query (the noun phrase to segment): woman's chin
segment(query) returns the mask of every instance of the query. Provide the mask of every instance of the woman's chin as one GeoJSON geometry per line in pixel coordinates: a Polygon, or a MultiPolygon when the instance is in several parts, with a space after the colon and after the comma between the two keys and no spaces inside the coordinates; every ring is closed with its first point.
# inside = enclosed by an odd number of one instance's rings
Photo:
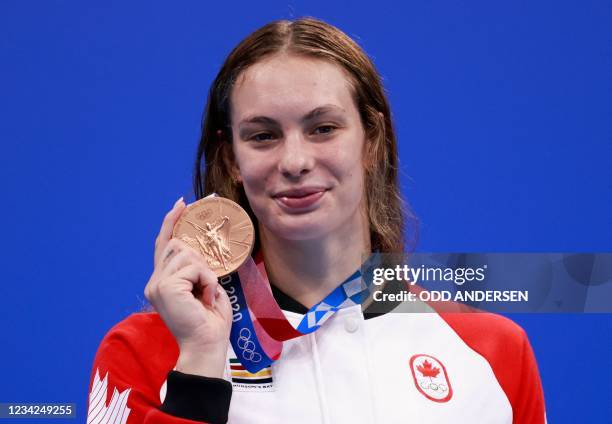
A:
{"type": "Polygon", "coordinates": [[[287,215],[276,217],[275,221],[266,226],[268,231],[272,233],[276,237],[288,240],[310,240],[324,237],[332,231],[332,222],[328,219],[321,219],[321,217],[315,217],[314,214],[294,215],[287,215]]]}

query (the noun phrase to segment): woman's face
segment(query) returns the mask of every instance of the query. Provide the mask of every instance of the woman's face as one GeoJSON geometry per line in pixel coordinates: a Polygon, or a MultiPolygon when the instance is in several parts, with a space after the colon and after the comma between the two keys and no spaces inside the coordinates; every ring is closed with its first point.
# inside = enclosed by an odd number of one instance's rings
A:
{"type": "Polygon", "coordinates": [[[238,79],[231,93],[231,117],[233,137],[233,150],[238,176],[243,185],[251,207],[264,229],[283,239],[304,240],[325,237],[333,232],[363,224],[364,216],[361,212],[364,189],[364,171],[362,157],[364,149],[365,135],[358,111],[351,95],[348,78],[341,67],[323,60],[292,55],[279,55],[252,65],[238,79]]]}

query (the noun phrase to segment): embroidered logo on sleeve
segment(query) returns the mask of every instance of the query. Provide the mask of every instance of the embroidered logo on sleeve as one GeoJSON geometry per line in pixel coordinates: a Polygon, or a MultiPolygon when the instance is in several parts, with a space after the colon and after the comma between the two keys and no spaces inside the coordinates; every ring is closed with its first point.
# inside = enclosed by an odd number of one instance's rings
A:
{"type": "Polygon", "coordinates": [[[108,380],[108,371],[103,380],[100,379],[99,369],[97,369],[89,396],[89,401],[87,419],[87,424],[125,424],[130,413],[131,409],[127,407],[127,401],[131,389],[127,389],[122,392],[118,392],[117,388],[113,388],[113,395],[108,405],[106,405],[108,380]]]}
{"type": "Polygon", "coordinates": [[[446,369],[441,361],[430,355],[418,354],[412,356],[410,360],[410,366],[415,385],[419,392],[429,399],[436,402],[448,402],[452,396],[452,389],[446,369]]]}
{"type": "Polygon", "coordinates": [[[274,390],[271,366],[264,368],[256,373],[249,373],[240,363],[236,358],[229,358],[229,374],[231,378],[232,385],[235,390],[242,391],[272,391],[274,390]]]}

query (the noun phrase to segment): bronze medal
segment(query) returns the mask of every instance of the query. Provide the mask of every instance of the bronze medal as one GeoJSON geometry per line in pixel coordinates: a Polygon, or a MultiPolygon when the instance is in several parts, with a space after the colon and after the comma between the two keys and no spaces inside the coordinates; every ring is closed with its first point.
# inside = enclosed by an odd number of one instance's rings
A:
{"type": "Polygon", "coordinates": [[[226,198],[210,196],[199,200],[187,206],[174,227],[173,236],[183,241],[205,257],[210,268],[219,277],[227,275],[237,270],[251,254],[254,242],[254,226],[246,211],[238,204],[226,198]]]}

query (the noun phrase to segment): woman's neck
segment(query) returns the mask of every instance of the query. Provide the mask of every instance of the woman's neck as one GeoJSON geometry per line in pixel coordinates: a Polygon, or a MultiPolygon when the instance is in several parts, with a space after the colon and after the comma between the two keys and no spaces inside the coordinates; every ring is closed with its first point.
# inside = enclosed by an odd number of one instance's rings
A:
{"type": "Polygon", "coordinates": [[[282,291],[300,303],[308,308],[319,302],[342,282],[360,267],[366,257],[370,252],[370,235],[367,220],[361,213],[353,222],[349,222],[321,239],[301,240],[290,240],[279,238],[260,225],[260,231],[264,261],[270,282],[282,291]]]}

